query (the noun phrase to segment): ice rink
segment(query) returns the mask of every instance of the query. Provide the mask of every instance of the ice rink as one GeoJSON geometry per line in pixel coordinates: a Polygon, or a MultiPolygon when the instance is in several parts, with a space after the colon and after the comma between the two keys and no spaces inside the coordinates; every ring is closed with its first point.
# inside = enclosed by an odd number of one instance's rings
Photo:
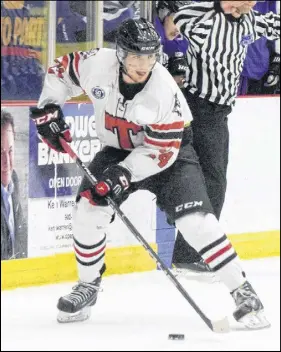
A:
{"type": "Polygon", "coordinates": [[[215,334],[210,330],[161,271],[106,277],[103,281],[103,291],[99,295],[97,305],[93,308],[90,320],[81,323],[61,324],[56,323],[56,300],[62,295],[69,293],[73,283],[52,285],[1,292],[1,351],[155,351],[280,351],[280,258],[269,258],[242,262],[249,278],[264,303],[267,317],[273,325],[267,330],[249,331],[232,319],[231,315],[234,304],[226,288],[220,283],[211,284],[194,282],[183,278],[181,282],[193,298],[210,318],[230,316],[231,332],[224,334],[215,334]],[[172,341],[167,339],[170,333],[185,334],[185,341],[172,341]]]}

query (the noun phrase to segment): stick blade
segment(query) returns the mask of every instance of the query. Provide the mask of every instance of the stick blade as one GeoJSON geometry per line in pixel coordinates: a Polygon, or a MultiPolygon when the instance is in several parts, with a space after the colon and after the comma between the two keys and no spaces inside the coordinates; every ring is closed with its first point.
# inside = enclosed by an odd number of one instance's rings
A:
{"type": "Polygon", "coordinates": [[[225,318],[216,321],[212,321],[212,330],[217,333],[226,333],[230,331],[230,327],[229,322],[227,317],[223,317],[225,318]]]}

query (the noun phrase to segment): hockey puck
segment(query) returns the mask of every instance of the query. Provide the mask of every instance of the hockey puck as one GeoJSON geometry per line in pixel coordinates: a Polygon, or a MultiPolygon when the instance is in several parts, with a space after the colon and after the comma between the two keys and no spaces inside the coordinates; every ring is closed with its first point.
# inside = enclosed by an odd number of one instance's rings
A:
{"type": "Polygon", "coordinates": [[[170,339],[168,340],[184,340],[185,338],[184,334],[169,334],[168,338],[170,339]]]}

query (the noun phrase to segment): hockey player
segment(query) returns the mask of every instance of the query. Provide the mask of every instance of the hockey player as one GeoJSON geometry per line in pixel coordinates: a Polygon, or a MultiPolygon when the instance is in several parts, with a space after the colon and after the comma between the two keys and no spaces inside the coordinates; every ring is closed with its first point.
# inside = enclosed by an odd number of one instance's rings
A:
{"type": "Polygon", "coordinates": [[[170,223],[174,223],[177,227],[220,277],[231,293],[236,304],[235,318],[249,327],[264,327],[269,325],[263,314],[263,305],[245,276],[236,253],[216,220],[204,185],[204,181],[197,157],[192,146],[191,130],[188,126],[191,115],[182,93],[172,77],[164,67],[157,62],[161,54],[160,40],[152,24],[142,18],[138,20],[130,19],[124,22],[118,30],[116,50],[103,48],[87,52],[75,52],[55,60],[57,64],[49,69],[37,108],[31,109],[31,117],[37,126],[39,134],[48,145],[59,152],[63,151],[59,141],[60,136],[71,143],[71,137],[69,129],[63,118],[62,107],[68,97],[75,96],[86,92],[94,104],[97,134],[104,147],[95,157],[89,168],[99,182],[94,188],[86,179],[83,180],[77,196],[73,214],[74,249],[78,267],[79,281],[70,293],[60,298],[57,305],[59,323],[83,320],[89,318],[91,308],[96,302],[105,266],[104,261],[106,243],[105,230],[112,220],[114,215],[105,198],[108,194],[119,204],[125,201],[132,192],[143,189],[155,194],[160,208],[165,212],[170,223]]]}

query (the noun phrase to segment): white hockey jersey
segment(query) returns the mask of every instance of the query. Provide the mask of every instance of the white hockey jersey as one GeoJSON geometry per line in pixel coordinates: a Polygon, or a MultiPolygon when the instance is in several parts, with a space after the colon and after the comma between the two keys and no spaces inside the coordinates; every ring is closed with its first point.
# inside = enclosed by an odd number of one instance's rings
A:
{"type": "Polygon", "coordinates": [[[119,164],[131,171],[133,183],[158,173],[171,166],[176,159],[180,148],[184,125],[188,125],[192,118],[189,108],[183,95],[172,77],[161,64],[156,63],[150,78],[141,92],[137,93],[133,99],[125,101],[119,90],[119,72],[120,66],[116,56],[116,50],[103,48],[84,52],[76,52],[66,55],[55,60],[55,65],[49,68],[38,104],[39,109],[43,107],[48,103],[55,103],[62,106],[67,99],[86,93],[93,103],[94,107],[97,135],[103,145],[132,151],[127,158],[119,164]]]}

